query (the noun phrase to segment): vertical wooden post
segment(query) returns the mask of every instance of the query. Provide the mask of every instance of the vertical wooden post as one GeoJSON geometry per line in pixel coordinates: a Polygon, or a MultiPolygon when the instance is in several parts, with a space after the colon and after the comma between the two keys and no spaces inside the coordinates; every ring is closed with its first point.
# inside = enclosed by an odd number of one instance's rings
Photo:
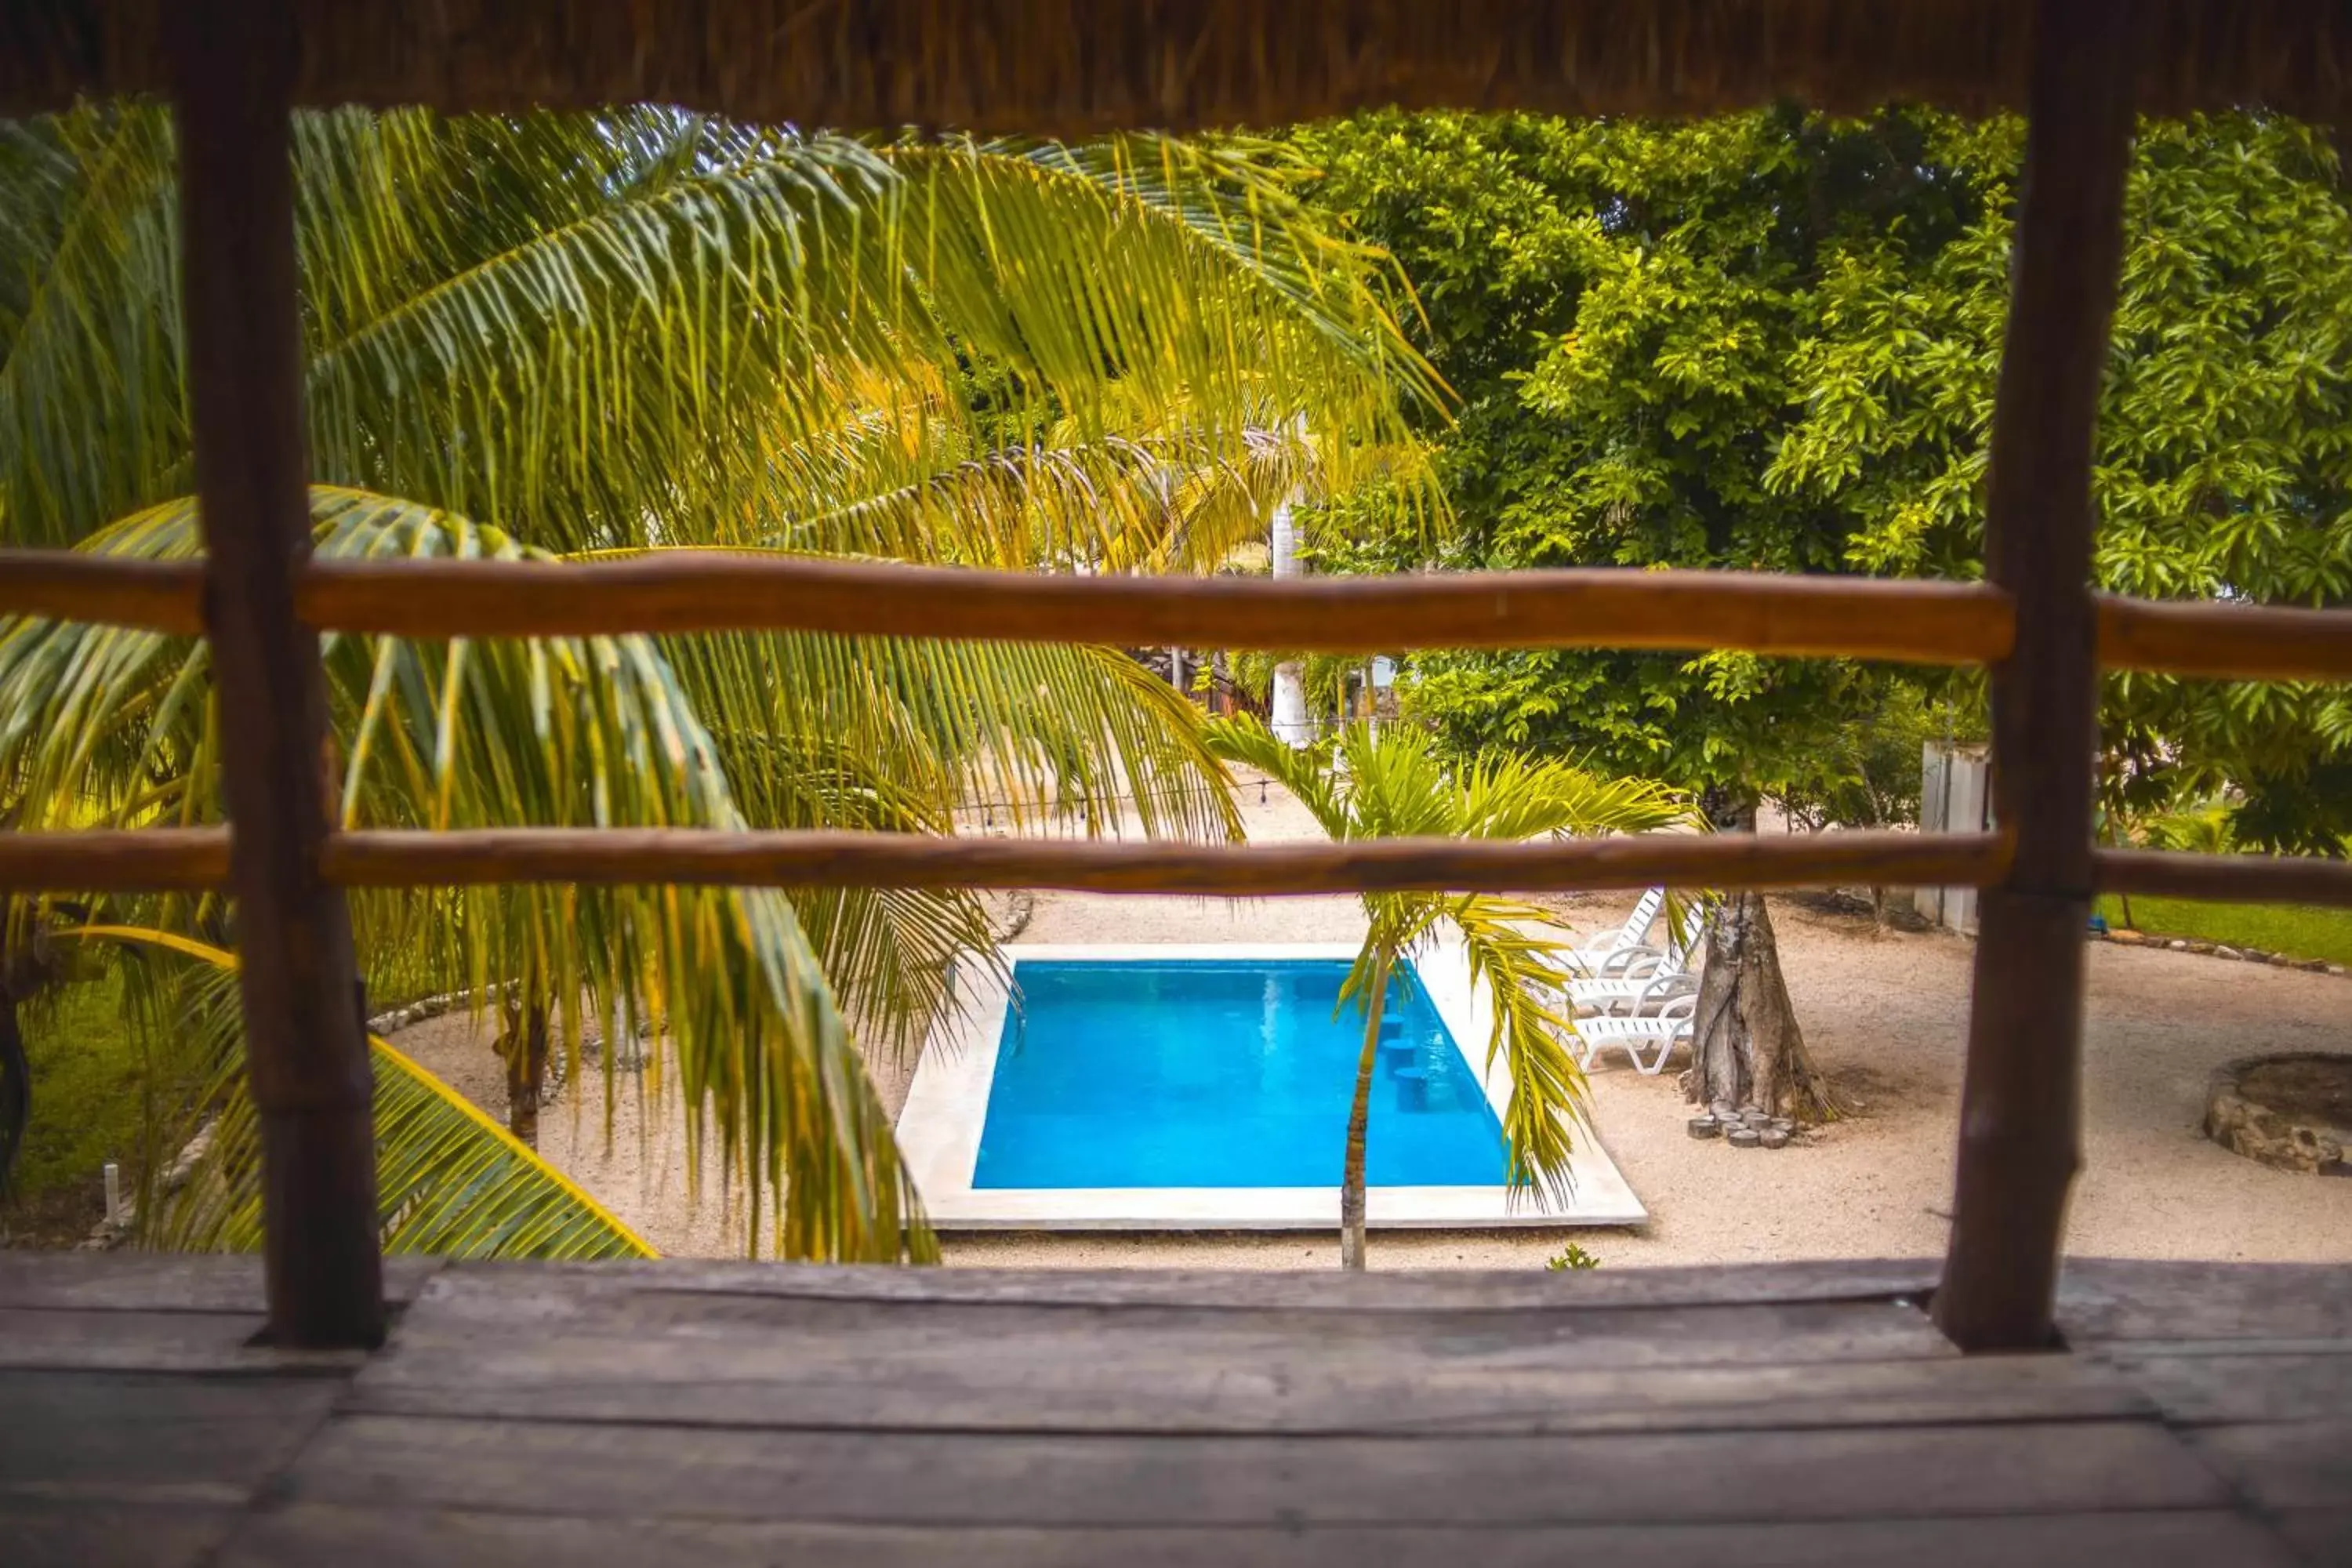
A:
{"type": "Polygon", "coordinates": [[[2011,874],[1981,895],[1951,1246],[1934,1311],[1940,1328],[1965,1350],[2024,1349],[2048,1346],[2068,1190],[2078,1163],[2084,953],[2090,900],[2098,680],[2089,583],[2094,519],[2090,486],[2097,405],[2120,259],[2122,200],[2132,137],[2132,40],[2126,0],[2042,0],[2036,5],[2026,159],[2013,254],[2012,299],[1992,429],[1987,541],[1988,577],[2016,596],[2018,634],[2012,656],[1991,675],[1995,818],[2016,837],[2011,874]]]}
{"type": "Polygon", "coordinates": [[[182,272],[199,503],[207,552],[206,618],[221,730],[248,1071],[261,1131],[268,1316],[278,1343],[314,1347],[374,1344],[383,1333],[370,1076],[347,906],[318,876],[318,849],[330,826],[328,706],[317,637],[296,621],[293,585],[310,542],[289,112],[296,38],[286,0],[178,0],[172,16],[183,237],[182,272]]]}

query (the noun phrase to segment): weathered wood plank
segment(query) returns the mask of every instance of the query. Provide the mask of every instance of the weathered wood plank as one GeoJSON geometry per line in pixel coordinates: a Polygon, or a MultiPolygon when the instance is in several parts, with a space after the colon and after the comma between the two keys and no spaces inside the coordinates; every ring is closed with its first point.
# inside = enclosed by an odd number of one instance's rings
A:
{"type": "Polygon", "coordinates": [[[1246,1340],[1192,1333],[908,1336],[886,1331],[866,1334],[660,1337],[489,1335],[442,1342],[404,1341],[356,1383],[347,1409],[386,1414],[814,1428],[1417,1435],[1590,1432],[1923,1425],[2155,1415],[2155,1405],[2124,1380],[2087,1363],[2009,1358],[1660,1364],[1654,1354],[1609,1364],[1622,1342],[1507,1346],[1482,1351],[1451,1341],[1331,1344],[1310,1333],[1246,1340]]]}
{"type": "Polygon", "coordinates": [[[2060,1321],[2071,1344],[2125,1340],[2335,1340],[2352,1343],[2352,1268],[2337,1265],[2255,1264],[2187,1260],[2070,1259],[2062,1279],[2060,1321]]]}
{"type": "Polygon", "coordinates": [[[984,1528],[848,1527],[657,1520],[590,1521],[546,1514],[371,1510],[299,1502],[252,1521],[219,1558],[224,1568],[456,1568],[547,1560],[573,1568],[632,1568],[674,1562],[706,1568],[803,1563],[845,1568],[1411,1568],[1475,1560],[1480,1568],[1550,1568],[1583,1563],[1614,1568],[1685,1568],[1731,1563],[1745,1568],[1825,1568],[1833,1564],[1905,1564],[1908,1568],[2075,1568],[2109,1562],[2142,1568],[2280,1568],[2293,1562],[2263,1530],[2230,1514],[2210,1511],[1880,1521],[1838,1523],[1478,1528],[1475,1531],[1321,1528],[1119,1530],[984,1528]]]}
{"type": "Polygon", "coordinates": [[[261,1313],[0,1309],[0,1368],[250,1373],[275,1372],[291,1375],[347,1375],[361,1366],[364,1353],[354,1351],[306,1352],[275,1349],[254,1342],[267,1323],[261,1313]]]}
{"type": "Polygon", "coordinates": [[[1931,1517],[1956,1514],[2218,1508],[2230,1500],[2219,1478],[2152,1422],[2102,1422],[1849,1431],[1394,1439],[795,1432],[498,1422],[358,1415],[331,1422],[284,1478],[287,1498],[394,1509],[498,1509],[541,1498],[585,1518],[677,1517],[906,1524],[1208,1525],[1476,1525],[1931,1517]]]}
{"type": "Polygon", "coordinates": [[[0,1561],[14,1568],[170,1568],[208,1561],[241,1518],[241,1509],[226,1505],[139,1503],[110,1497],[100,1507],[72,1499],[43,1500],[0,1492],[0,1561]]]}
{"type": "MultiPolygon", "coordinates": [[[[1993,1362],[1971,1375],[1915,1307],[1872,1300],[1735,1305],[1361,1310],[1309,1304],[1256,1307],[1006,1300],[1002,1288],[926,1300],[772,1295],[757,1288],[817,1271],[698,1268],[605,1272],[460,1269],[436,1282],[354,1390],[355,1408],[398,1413],[820,1426],[1343,1431],[1566,1431],[1734,1426],[2097,1416],[2151,1412],[2147,1401],[2096,1368],[1993,1362]],[[678,1276],[750,1284],[748,1291],[665,1289],[678,1276]]],[[[1363,1297],[1348,1289],[1285,1293],[1294,1303],[1363,1297]]],[[[982,1286],[1051,1288],[1051,1278],[981,1279],[982,1286]]],[[[959,1276],[899,1272],[898,1279],[951,1286],[959,1276]]]]}
{"type": "Polygon", "coordinates": [[[1457,1356],[1519,1352],[1555,1360],[1608,1366],[1950,1356],[1953,1352],[1915,1307],[1875,1300],[1465,1312],[1441,1309],[1370,1313],[1306,1307],[1248,1310],[1144,1306],[1052,1308],[1024,1304],[860,1301],[654,1289],[611,1293],[536,1289],[526,1279],[497,1289],[432,1292],[415,1306],[402,1337],[406,1354],[432,1337],[504,1328],[532,1335],[682,1333],[702,1342],[845,1334],[866,1344],[884,1338],[889,1345],[1030,1342],[1067,1358],[1074,1344],[1119,1345],[1140,1352],[1180,1339],[1203,1352],[1287,1347],[1310,1339],[1321,1347],[1387,1354],[1421,1345],[1457,1356]]]}
{"type": "Polygon", "coordinates": [[[2352,1410],[2352,1343],[2335,1342],[2274,1342],[2279,1346],[2300,1344],[2303,1349],[2273,1349],[2246,1354],[2242,1345],[2202,1343],[2189,1347],[2136,1342],[2084,1352],[2082,1358],[2112,1369],[2117,1378],[2140,1390],[2175,1424],[2315,1420],[2338,1417],[2352,1410]]]}
{"type": "Polygon", "coordinates": [[[160,1375],[0,1370],[0,1497],[55,1498],[69,1491],[96,1500],[155,1492],[162,1500],[217,1504],[239,1502],[250,1489],[288,1460],[325,1415],[341,1387],[339,1380],[289,1377],[160,1375]]]}
{"type": "MultiPolygon", "coordinates": [[[[184,1254],[130,1251],[100,1253],[0,1251],[0,1308],[260,1312],[267,1309],[260,1258],[252,1255],[184,1254]]],[[[385,1298],[392,1302],[410,1301],[445,1264],[438,1258],[388,1258],[384,1264],[385,1298]]]]}
{"type": "Polygon", "coordinates": [[[2333,1419],[2241,1424],[2195,1428],[2186,1435],[2196,1451],[2249,1497],[2269,1510],[2335,1510],[2352,1504],[2352,1418],[2339,1413],[2333,1419]]]}
{"type": "Polygon", "coordinates": [[[2308,1568],[2339,1568],[2352,1562],[2352,1507],[2293,1511],[2272,1521],[2272,1528],[2308,1568]]]}
{"type": "Polygon", "coordinates": [[[1699,1268],[1624,1268],[1586,1273],[1534,1270],[1388,1272],[928,1268],[665,1259],[583,1265],[452,1264],[421,1296],[436,1303],[485,1291],[512,1290],[545,1302],[585,1305],[602,1297],[650,1291],[835,1300],[1011,1303],[1052,1307],[1167,1306],[1243,1310],[1297,1308],[1371,1313],[1442,1310],[1504,1312],[1783,1302],[1922,1300],[1936,1285],[1938,1265],[1930,1259],[1828,1261],[1699,1268]]]}

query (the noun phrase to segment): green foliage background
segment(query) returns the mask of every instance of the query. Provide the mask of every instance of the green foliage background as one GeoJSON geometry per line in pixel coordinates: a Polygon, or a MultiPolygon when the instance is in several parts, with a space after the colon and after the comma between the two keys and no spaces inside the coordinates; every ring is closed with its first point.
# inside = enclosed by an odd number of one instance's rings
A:
{"type": "MultiPolygon", "coordinates": [[[[1779,109],[1684,125],[1384,113],[1302,130],[1297,144],[1323,173],[1311,194],[1392,250],[1421,294],[1424,348],[1463,399],[1439,465],[1457,518],[1444,559],[1455,566],[1678,566],[1969,578],[1980,574],[1986,444],[2001,339],[2022,126],[1901,110],[1846,121],[1779,109]]],[[[2098,447],[2098,584],[2123,593],[2328,606],[2351,600],[2352,232],[2336,154],[2323,132],[2271,117],[2237,115],[2143,126],[2128,191],[2126,254],[2098,447]]],[[[1574,651],[1423,657],[1417,706],[1461,749],[1498,742],[1584,755],[1612,768],[1741,796],[1855,801],[1866,754],[1906,723],[1967,738],[1980,723],[1973,681],[1835,662],[1574,651]]],[[[2198,683],[2133,675],[2106,683],[2106,804],[2138,813],[2233,785],[2237,837],[2249,845],[2336,853],[2352,824],[2352,695],[2338,688],[2198,683]]],[[[1326,568],[1391,566],[1415,551],[1393,534],[1360,527],[1353,546],[1324,549],[1326,568]]]]}

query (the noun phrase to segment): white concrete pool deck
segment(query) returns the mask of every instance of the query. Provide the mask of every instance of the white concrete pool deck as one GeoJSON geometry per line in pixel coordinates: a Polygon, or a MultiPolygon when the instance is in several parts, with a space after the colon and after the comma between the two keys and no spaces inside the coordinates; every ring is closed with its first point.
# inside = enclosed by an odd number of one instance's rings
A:
{"type": "MultiPolygon", "coordinates": [[[[1337,1187],[975,1188],[973,1180],[1007,1005],[1007,989],[1001,976],[965,970],[957,978],[968,990],[962,1010],[927,1042],[898,1125],[898,1142],[935,1226],[943,1230],[1028,1230],[1334,1229],[1337,1224],[1337,1187]]],[[[1532,1192],[1515,1196],[1503,1185],[1373,1186],[1368,1193],[1367,1224],[1384,1228],[1640,1225],[1648,1215],[1589,1125],[1575,1129],[1570,1201],[1563,1207],[1542,1207],[1532,1192]]],[[[1504,1063],[1484,1063],[1492,1012],[1459,944],[1441,944],[1414,961],[1421,981],[1499,1119],[1507,1107],[1511,1084],[1504,1063]]],[[[1223,943],[1024,944],[1006,951],[1010,963],[1204,960],[1354,959],[1355,943],[1223,943]]],[[[1335,1150],[1345,1129],[1333,1126],[1335,1150]]]]}

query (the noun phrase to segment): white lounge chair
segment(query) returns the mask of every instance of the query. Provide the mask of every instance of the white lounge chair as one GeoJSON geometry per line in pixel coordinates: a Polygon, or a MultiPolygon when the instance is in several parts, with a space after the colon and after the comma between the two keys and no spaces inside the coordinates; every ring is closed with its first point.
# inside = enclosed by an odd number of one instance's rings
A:
{"type": "Polygon", "coordinates": [[[1585,977],[1598,977],[1610,971],[1610,967],[1629,952],[1655,951],[1645,946],[1649,929],[1663,909],[1666,891],[1661,887],[1646,889],[1622,928],[1603,934],[1592,947],[1570,951],[1562,955],[1572,972],[1585,977]]]}
{"type": "Polygon", "coordinates": [[[1693,1037],[1697,991],[1696,977],[1685,973],[1660,978],[1633,1000],[1632,1016],[1612,1016],[1575,1020],[1579,1065],[1587,1071],[1602,1050],[1612,1046],[1622,1049],[1641,1074],[1654,1077],[1663,1068],[1676,1044],[1693,1037]]]}
{"type": "Polygon", "coordinates": [[[1706,916],[1705,906],[1695,900],[1685,906],[1680,925],[1665,951],[1648,948],[1622,948],[1595,978],[1571,979],[1567,987],[1572,1008],[1606,1014],[1641,995],[1652,983],[1685,973],[1703,933],[1706,916]]]}

